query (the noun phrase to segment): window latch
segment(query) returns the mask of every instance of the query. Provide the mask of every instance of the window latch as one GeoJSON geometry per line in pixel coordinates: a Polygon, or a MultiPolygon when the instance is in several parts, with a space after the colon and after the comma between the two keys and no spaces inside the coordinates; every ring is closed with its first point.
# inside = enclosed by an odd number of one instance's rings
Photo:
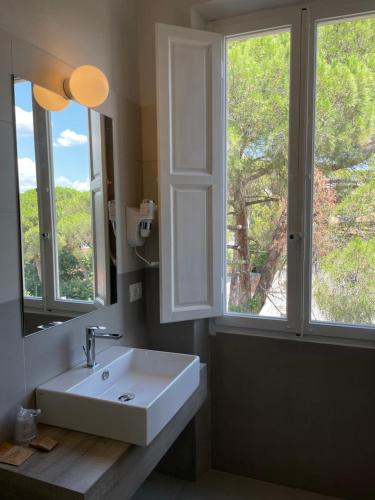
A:
{"type": "Polygon", "coordinates": [[[289,240],[293,240],[298,241],[302,240],[302,234],[300,233],[289,233],[289,240]]]}

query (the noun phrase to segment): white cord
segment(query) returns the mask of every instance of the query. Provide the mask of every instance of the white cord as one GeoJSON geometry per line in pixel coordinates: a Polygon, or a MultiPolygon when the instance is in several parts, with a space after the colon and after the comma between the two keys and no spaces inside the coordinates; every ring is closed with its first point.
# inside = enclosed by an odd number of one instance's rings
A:
{"type": "MultiPolygon", "coordinates": [[[[111,219],[110,219],[115,239],[117,238],[117,236],[116,221],[111,219]]],[[[117,264],[117,260],[113,255],[111,251],[110,252],[110,257],[114,266],[118,265],[117,264]]]]}
{"type": "Polygon", "coordinates": [[[138,252],[136,246],[134,249],[136,256],[150,267],[156,268],[154,267],[159,267],[159,262],[151,262],[146,259],[141,255],[138,252]]]}

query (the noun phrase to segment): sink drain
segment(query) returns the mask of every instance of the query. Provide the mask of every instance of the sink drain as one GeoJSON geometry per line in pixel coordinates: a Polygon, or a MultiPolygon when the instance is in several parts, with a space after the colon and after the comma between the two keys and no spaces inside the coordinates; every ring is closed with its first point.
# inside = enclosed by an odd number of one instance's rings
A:
{"type": "Polygon", "coordinates": [[[126,402],[134,399],[135,398],[135,394],[133,393],[126,393],[119,396],[118,399],[121,402],[126,402]]]}

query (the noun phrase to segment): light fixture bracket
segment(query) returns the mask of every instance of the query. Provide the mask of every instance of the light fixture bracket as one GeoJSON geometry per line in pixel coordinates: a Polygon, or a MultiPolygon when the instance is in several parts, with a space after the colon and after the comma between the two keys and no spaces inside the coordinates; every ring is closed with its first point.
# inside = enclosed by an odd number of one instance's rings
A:
{"type": "Polygon", "coordinates": [[[69,80],[67,77],[63,82],[63,89],[65,94],[68,99],[73,100],[73,97],[70,90],[69,80]]]}

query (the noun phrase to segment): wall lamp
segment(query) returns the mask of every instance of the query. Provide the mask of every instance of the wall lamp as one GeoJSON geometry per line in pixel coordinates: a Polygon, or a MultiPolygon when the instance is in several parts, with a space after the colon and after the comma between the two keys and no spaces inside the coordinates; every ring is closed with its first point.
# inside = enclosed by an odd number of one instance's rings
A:
{"type": "Polygon", "coordinates": [[[67,107],[71,100],[74,100],[80,104],[89,108],[93,108],[99,106],[107,99],[109,92],[109,83],[104,73],[93,65],[84,65],[75,69],[72,73],[69,78],[64,80],[63,84],[64,96],[58,94],[38,85],[33,84],[33,94],[36,101],[41,107],[49,111],[57,111],[62,110],[67,107]]]}

